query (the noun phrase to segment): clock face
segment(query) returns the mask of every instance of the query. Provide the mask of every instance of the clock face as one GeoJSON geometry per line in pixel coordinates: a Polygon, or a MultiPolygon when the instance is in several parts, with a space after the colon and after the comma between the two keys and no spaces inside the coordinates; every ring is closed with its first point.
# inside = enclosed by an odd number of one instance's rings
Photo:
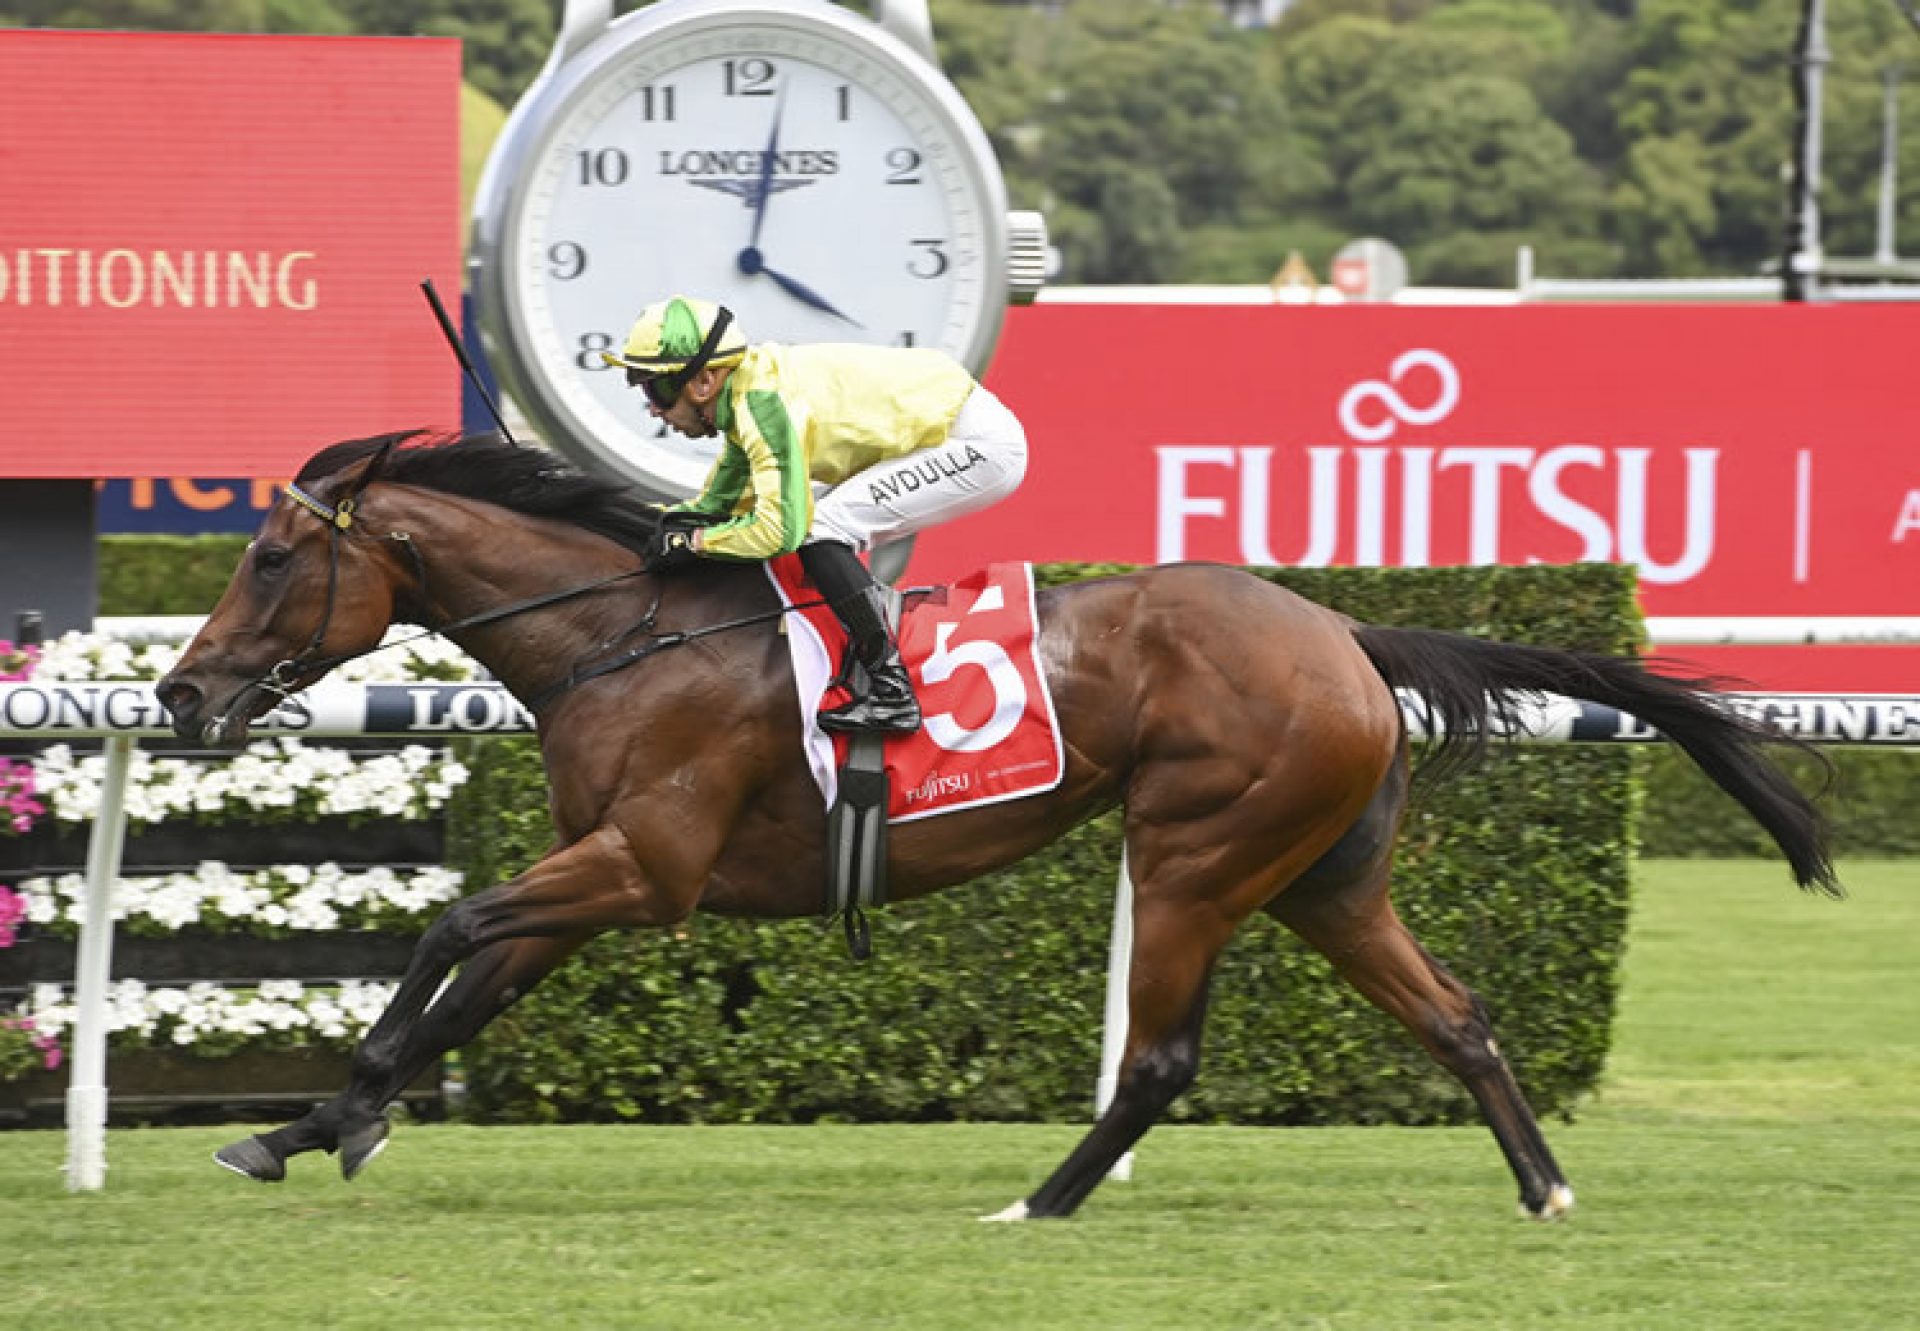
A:
{"type": "Polygon", "coordinates": [[[674,294],[710,299],[731,307],[751,342],[845,341],[940,348],[978,368],[997,333],[1005,300],[1004,195],[979,128],[944,78],[863,22],[821,5],[804,14],[736,4],[673,20],[673,5],[641,12],[617,25],[581,55],[579,75],[558,85],[514,174],[492,263],[498,269],[482,287],[483,318],[491,294],[505,307],[507,378],[553,445],[606,463],[666,493],[691,492],[710,465],[716,441],[687,441],[649,418],[644,399],[598,353],[618,349],[641,307],[674,294]],[[629,26],[669,10],[668,21],[629,26]]]}

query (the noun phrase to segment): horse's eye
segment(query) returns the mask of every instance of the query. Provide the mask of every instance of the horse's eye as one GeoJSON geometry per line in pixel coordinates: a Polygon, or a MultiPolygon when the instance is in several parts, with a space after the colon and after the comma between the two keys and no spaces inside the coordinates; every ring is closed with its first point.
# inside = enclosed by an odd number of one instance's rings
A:
{"type": "Polygon", "coordinates": [[[256,550],[254,557],[254,564],[257,571],[267,575],[277,574],[285,570],[291,560],[291,550],[282,546],[265,546],[256,550]]]}

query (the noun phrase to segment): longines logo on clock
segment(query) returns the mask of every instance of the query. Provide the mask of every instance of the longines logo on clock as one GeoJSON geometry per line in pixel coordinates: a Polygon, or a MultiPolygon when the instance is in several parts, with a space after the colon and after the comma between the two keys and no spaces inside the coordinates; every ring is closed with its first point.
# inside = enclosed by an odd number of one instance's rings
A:
{"type": "Polygon", "coordinates": [[[767,193],[773,194],[811,184],[817,178],[836,174],[839,170],[838,153],[830,149],[769,152],[761,150],[662,150],[659,154],[659,175],[688,177],[690,184],[734,194],[751,206],[757,204],[759,184],[764,171],[767,176],[767,193]]]}

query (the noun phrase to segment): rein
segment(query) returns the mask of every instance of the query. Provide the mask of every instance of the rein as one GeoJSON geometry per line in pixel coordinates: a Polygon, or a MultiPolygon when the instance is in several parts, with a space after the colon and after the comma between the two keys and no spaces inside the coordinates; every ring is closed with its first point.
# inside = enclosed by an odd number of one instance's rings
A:
{"type": "Polygon", "coordinates": [[[649,641],[587,666],[573,665],[565,677],[525,701],[529,711],[536,711],[559,696],[583,684],[626,668],[668,648],[682,646],[701,638],[780,619],[792,611],[828,604],[823,600],[801,603],[693,629],[661,634],[653,631],[654,620],[660,605],[660,596],[656,599],[638,624],[621,635],[616,641],[644,632],[652,635],[649,641]]]}
{"type": "MultiPolygon", "coordinates": [[[[578,586],[530,597],[426,629],[416,635],[352,652],[329,656],[319,655],[333,614],[338,578],[339,541],[354,528],[355,500],[348,497],[331,506],[290,482],[284,488],[289,499],[327,524],[330,536],[327,597],[322,617],[307,645],[297,656],[280,661],[254,686],[285,701],[296,691],[295,680],[310,673],[324,674],[341,664],[429,637],[482,626],[581,597],[646,573],[644,566],[578,586]]],[[[636,624],[605,644],[610,647],[637,634],[650,634],[648,641],[586,666],[576,662],[562,679],[523,701],[533,712],[580,685],[631,666],[659,652],[712,635],[781,619],[789,612],[828,604],[824,599],[798,603],[694,629],[661,634],[654,629],[663,594],[658,588],[652,604],[636,624]]],[[[427,583],[424,559],[406,531],[394,531],[379,539],[397,542],[409,553],[423,598],[427,583]]]]}

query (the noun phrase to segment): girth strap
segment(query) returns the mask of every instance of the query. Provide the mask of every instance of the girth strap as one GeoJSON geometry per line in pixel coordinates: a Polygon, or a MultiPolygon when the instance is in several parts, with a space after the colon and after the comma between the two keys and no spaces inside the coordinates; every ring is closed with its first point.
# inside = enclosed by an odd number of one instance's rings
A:
{"type": "MultiPolygon", "coordinates": [[[[890,801],[890,779],[885,766],[883,734],[854,732],[849,738],[847,758],[839,773],[837,798],[828,816],[826,914],[842,918],[850,954],[858,961],[871,956],[871,939],[864,908],[883,906],[887,900],[888,812],[890,801]]],[[[902,602],[899,593],[882,586],[889,628],[897,631],[902,602]]],[[[847,672],[857,676],[863,669],[850,654],[847,672]]],[[[865,682],[857,678],[849,682],[857,685],[865,682]]]]}

